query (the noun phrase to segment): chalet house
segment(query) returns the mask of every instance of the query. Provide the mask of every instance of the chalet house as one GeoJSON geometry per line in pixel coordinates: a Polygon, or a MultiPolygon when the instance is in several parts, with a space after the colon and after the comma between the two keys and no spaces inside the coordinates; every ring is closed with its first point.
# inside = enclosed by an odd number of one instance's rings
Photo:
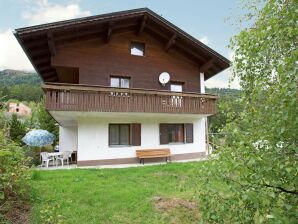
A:
{"type": "Polygon", "coordinates": [[[15,114],[20,117],[30,116],[31,114],[31,108],[30,108],[22,103],[19,103],[9,102],[7,108],[8,106],[7,110],[8,114],[15,114]]]}
{"type": "Polygon", "coordinates": [[[167,148],[171,150],[172,160],[184,160],[206,157],[206,117],[216,113],[216,104],[217,96],[205,94],[204,82],[218,73],[229,67],[229,60],[202,43],[179,28],[147,8],[132,10],[94,16],[16,29],[14,34],[44,83],[43,87],[46,97],[46,109],[60,125],[60,150],[77,150],[77,161],[79,166],[110,164],[137,163],[136,150],[141,149],[154,149],[167,148]]]}

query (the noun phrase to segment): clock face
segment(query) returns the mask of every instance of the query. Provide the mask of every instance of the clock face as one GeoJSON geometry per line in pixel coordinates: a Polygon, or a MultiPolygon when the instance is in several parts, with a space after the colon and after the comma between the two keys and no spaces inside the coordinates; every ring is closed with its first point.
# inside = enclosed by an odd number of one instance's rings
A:
{"type": "Polygon", "coordinates": [[[169,82],[170,78],[170,77],[169,73],[166,72],[162,72],[159,77],[159,82],[163,85],[164,85],[169,82]]]}

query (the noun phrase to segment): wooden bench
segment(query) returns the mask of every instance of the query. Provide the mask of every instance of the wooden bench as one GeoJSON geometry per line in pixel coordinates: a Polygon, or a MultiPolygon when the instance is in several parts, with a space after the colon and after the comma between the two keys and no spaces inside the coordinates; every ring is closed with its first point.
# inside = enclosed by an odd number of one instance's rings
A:
{"type": "Polygon", "coordinates": [[[136,154],[139,159],[140,159],[140,163],[143,163],[144,165],[144,159],[147,158],[166,158],[166,162],[171,161],[170,156],[171,156],[170,149],[168,148],[164,148],[162,149],[150,149],[140,150],[136,150],[136,154]]]}

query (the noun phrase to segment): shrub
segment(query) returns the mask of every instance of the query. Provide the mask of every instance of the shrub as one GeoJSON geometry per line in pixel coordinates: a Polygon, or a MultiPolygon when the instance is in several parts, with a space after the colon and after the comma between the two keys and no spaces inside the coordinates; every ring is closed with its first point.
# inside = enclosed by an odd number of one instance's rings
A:
{"type": "MultiPolygon", "coordinates": [[[[3,215],[13,202],[19,201],[23,199],[27,196],[27,188],[26,181],[30,176],[30,170],[28,166],[29,158],[26,158],[23,151],[21,147],[5,136],[5,133],[0,129],[0,213],[3,215]]],[[[1,222],[1,215],[0,220],[1,222]]]]}
{"type": "Polygon", "coordinates": [[[25,125],[21,122],[18,119],[16,114],[13,114],[9,123],[10,132],[9,133],[12,140],[20,144],[24,144],[22,142],[22,138],[25,136],[26,132],[25,125]]]}

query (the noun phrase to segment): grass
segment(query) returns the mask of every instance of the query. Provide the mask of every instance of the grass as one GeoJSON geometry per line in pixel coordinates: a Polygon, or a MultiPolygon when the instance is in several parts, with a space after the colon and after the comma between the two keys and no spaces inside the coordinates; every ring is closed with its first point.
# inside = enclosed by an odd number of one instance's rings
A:
{"type": "Polygon", "coordinates": [[[59,219],[63,223],[197,223],[200,215],[196,193],[198,177],[195,176],[200,172],[200,168],[204,162],[195,162],[191,163],[176,163],[161,165],[119,169],[81,169],[46,171],[34,171],[31,182],[32,190],[31,194],[32,202],[31,223],[58,223],[59,219]],[[195,208],[190,208],[183,205],[189,203],[195,204],[195,208]]]}

